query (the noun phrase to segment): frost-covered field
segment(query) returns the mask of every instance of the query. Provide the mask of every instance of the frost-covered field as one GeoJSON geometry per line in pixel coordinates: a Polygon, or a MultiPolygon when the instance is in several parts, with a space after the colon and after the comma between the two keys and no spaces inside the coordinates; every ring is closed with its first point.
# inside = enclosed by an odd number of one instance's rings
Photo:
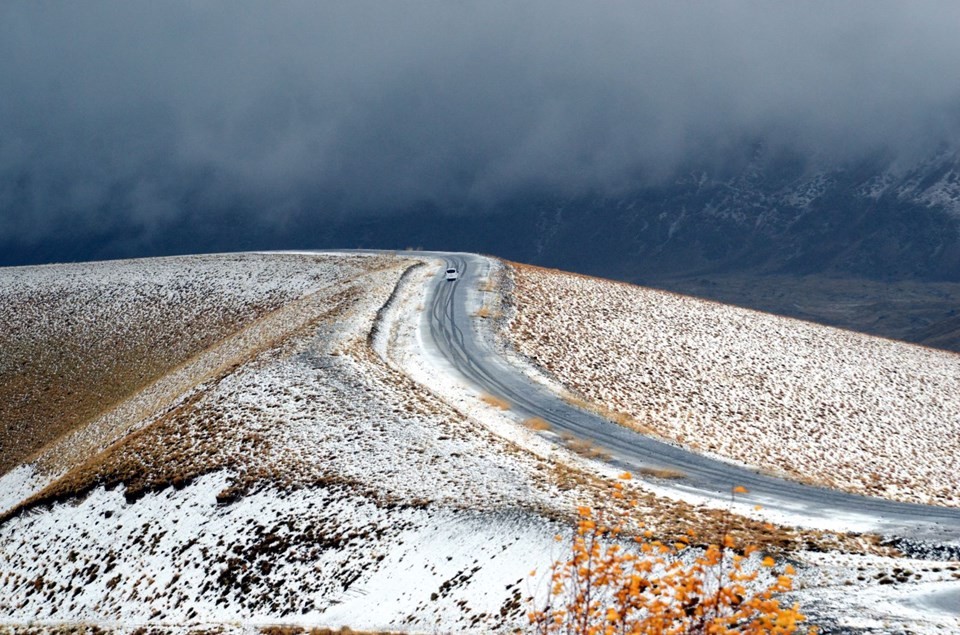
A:
{"type": "MultiPolygon", "coordinates": [[[[953,564],[900,561],[870,538],[800,532],[661,497],[640,481],[625,483],[623,502],[610,497],[618,472],[547,441],[461,383],[423,340],[421,321],[426,287],[440,263],[388,255],[282,255],[204,257],[208,283],[223,279],[249,307],[273,296],[270,310],[236,322],[220,338],[29,461],[0,476],[0,513],[33,496],[25,510],[0,521],[0,630],[89,625],[130,634],[143,626],[182,633],[198,628],[249,634],[266,625],[323,626],[422,633],[511,632],[525,625],[526,598],[544,588],[528,572],[544,572],[561,551],[553,536],[564,531],[577,504],[614,512],[625,509],[658,537],[672,538],[692,527],[707,541],[723,530],[790,560],[799,568],[797,599],[827,623],[906,624],[915,631],[951,623],[942,613],[918,618],[910,595],[925,585],[942,585],[948,595],[959,572],[953,564]],[[256,264],[286,280],[244,290],[240,271],[256,264]],[[842,600],[850,585],[871,599],[855,605],[842,600]],[[886,614],[864,607],[886,605],[886,614]]],[[[151,261],[142,261],[135,269],[147,280],[151,261]]],[[[137,302],[125,301],[126,312],[138,314],[137,302]]]]}
{"type": "Polygon", "coordinates": [[[896,500],[960,507],[960,355],[943,352],[643,288],[522,266],[513,267],[515,312],[510,327],[517,350],[580,396],[630,418],[631,425],[702,451],[794,478],[896,500]]]}
{"type": "Polygon", "coordinates": [[[389,504],[361,494],[350,485],[320,485],[292,490],[264,487],[229,505],[217,505],[216,493],[230,486],[230,476],[220,472],[204,476],[182,489],[167,488],[130,504],[120,491],[97,490],[73,507],[42,511],[7,523],[1,531],[3,572],[0,623],[73,622],[181,627],[193,624],[294,624],[409,629],[428,632],[439,623],[446,633],[477,625],[485,633],[506,619],[515,620],[520,597],[529,594],[529,568],[548,564],[551,527],[546,521],[519,510],[484,513],[403,502],[389,504]]]}
{"type": "MultiPolygon", "coordinates": [[[[593,482],[585,476],[580,487],[571,468],[560,479],[551,463],[498,436],[410,380],[374,352],[374,320],[412,260],[365,256],[344,258],[344,268],[319,290],[295,299],[245,331],[251,358],[192,387],[187,398],[121,431],[120,439],[79,458],[36,496],[43,503],[0,524],[0,623],[69,623],[181,625],[231,622],[249,625],[287,623],[398,629],[488,632],[521,624],[531,569],[547,565],[555,551],[556,517],[569,511],[593,482]]],[[[34,491],[28,465],[0,478],[8,507],[34,491]]],[[[408,319],[416,315],[415,297],[405,303],[408,319]]],[[[303,260],[301,266],[325,271],[324,264],[303,260]]],[[[399,327],[385,326],[396,337],[399,327]]]]}
{"type": "Polygon", "coordinates": [[[295,255],[269,257],[255,254],[237,254],[42,266],[0,269],[0,400],[0,471],[5,471],[47,443],[100,414],[224,338],[289,301],[361,271],[361,258],[295,255]]]}

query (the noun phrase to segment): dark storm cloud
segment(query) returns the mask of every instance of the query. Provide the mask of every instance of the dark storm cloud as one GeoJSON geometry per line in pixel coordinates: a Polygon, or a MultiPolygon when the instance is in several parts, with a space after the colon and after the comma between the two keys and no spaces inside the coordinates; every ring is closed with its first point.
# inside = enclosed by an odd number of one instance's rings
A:
{"type": "Polygon", "coordinates": [[[423,200],[450,207],[487,204],[527,186],[565,192],[586,188],[614,191],[640,181],[663,178],[689,157],[754,138],[795,148],[818,160],[842,159],[879,148],[909,154],[955,138],[960,102],[960,5],[953,3],[826,2],[789,4],[766,2],[573,3],[557,2],[448,2],[240,3],[236,2],[82,3],[4,2],[0,11],[0,239],[40,240],[54,223],[79,228],[121,222],[149,231],[200,209],[255,208],[271,223],[281,223],[313,205],[319,214],[384,212],[423,200]]]}

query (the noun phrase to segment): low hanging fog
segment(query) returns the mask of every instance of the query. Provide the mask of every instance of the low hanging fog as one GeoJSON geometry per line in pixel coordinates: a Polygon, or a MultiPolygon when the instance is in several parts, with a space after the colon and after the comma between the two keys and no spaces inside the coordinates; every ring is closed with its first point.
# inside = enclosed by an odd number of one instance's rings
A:
{"type": "Polygon", "coordinates": [[[385,214],[422,201],[449,208],[484,208],[530,186],[563,194],[586,190],[608,192],[668,178],[686,160],[723,162],[724,153],[753,139],[799,152],[813,163],[840,162],[880,151],[906,162],[956,140],[960,115],[960,4],[884,2],[730,2],[551,2],[325,2],[3,3],[0,7],[0,241],[39,242],[68,226],[78,233],[106,223],[135,227],[143,236],[204,210],[257,209],[239,221],[281,223],[302,213],[336,216],[385,214]]]}

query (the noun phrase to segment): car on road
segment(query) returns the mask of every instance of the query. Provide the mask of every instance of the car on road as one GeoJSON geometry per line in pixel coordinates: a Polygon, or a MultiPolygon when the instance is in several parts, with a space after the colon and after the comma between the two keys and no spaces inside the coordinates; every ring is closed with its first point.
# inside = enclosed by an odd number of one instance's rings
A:
{"type": "Polygon", "coordinates": [[[446,281],[453,281],[458,280],[459,274],[456,268],[448,268],[445,273],[446,281]]]}

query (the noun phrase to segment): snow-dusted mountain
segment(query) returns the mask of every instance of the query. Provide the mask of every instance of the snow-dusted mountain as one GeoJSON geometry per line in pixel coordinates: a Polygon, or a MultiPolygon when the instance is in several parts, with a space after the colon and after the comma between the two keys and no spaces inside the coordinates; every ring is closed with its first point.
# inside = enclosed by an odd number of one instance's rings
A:
{"type": "Polygon", "coordinates": [[[456,213],[427,206],[412,212],[327,229],[319,234],[332,242],[345,235],[349,244],[455,248],[492,253],[523,262],[640,283],[822,323],[951,350],[960,350],[960,328],[955,319],[960,289],[960,154],[946,150],[920,158],[892,157],[882,154],[843,163],[757,145],[722,155],[724,159],[692,163],[665,180],[623,189],[614,194],[588,193],[569,197],[528,191],[481,213],[466,209],[456,213]]]}
{"type": "Polygon", "coordinates": [[[955,152],[942,152],[921,161],[907,162],[877,158],[842,165],[824,164],[789,153],[756,148],[752,156],[733,159],[720,166],[692,165],[668,181],[612,197],[583,197],[540,208],[537,225],[540,229],[533,260],[634,280],[652,273],[674,275],[725,272],[850,275],[881,279],[960,280],[960,159],[955,152]]]}
{"type": "Polygon", "coordinates": [[[364,213],[350,209],[338,214],[336,204],[321,198],[300,201],[299,211],[286,212],[282,223],[260,223],[259,209],[242,200],[223,208],[201,200],[185,199],[178,205],[191,212],[175,224],[154,226],[144,242],[130,241],[143,232],[119,219],[91,228],[64,228],[57,238],[34,244],[12,237],[0,241],[0,264],[79,260],[220,250],[359,247],[458,250],[495,254],[512,260],[656,286],[875,334],[955,350],[960,349],[960,328],[953,322],[960,288],[960,154],[948,146],[927,155],[907,156],[881,152],[844,161],[755,142],[706,151],[670,174],[651,179],[639,173],[634,180],[601,190],[559,190],[527,183],[482,201],[428,199],[364,213]],[[856,297],[860,310],[838,317],[833,287],[837,278],[869,281],[874,287],[856,297]],[[959,285],[949,289],[927,286],[909,302],[888,302],[895,288],[875,285],[903,281],[926,285],[959,285]],[[764,289],[744,293],[736,286],[764,286],[772,275],[779,277],[772,285],[800,297],[797,302],[779,301],[764,289]],[[804,278],[809,282],[798,286],[783,277],[804,278]],[[807,284],[817,277],[828,277],[827,283],[807,284]],[[697,278],[708,278],[707,286],[690,283],[697,278]]]}
{"type": "MultiPolygon", "coordinates": [[[[279,224],[254,224],[255,210],[238,200],[225,210],[203,201],[185,200],[181,204],[192,213],[173,226],[155,226],[147,244],[136,244],[138,255],[245,248],[336,247],[423,248],[485,252],[516,260],[621,279],[639,280],[650,276],[726,272],[853,275],[876,279],[960,280],[960,153],[946,147],[929,155],[909,157],[881,152],[842,161],[753,141],[706,152],[667,175],[650,178],[639,172],[634,180],[603,189],[562,191],[524,183],[482,201],[426,199],[373,213],[350,209],[338,215],[329,200],[305,200],[279,224]],[[230,218],[227,227],[210,220],[230,218]]],[[[62,233],[62,238],[35,245],[12,239],[1,245],[0,264],[90,259],[132,255],[130,236],[140,230],[117,223],[62,233]]]]}

